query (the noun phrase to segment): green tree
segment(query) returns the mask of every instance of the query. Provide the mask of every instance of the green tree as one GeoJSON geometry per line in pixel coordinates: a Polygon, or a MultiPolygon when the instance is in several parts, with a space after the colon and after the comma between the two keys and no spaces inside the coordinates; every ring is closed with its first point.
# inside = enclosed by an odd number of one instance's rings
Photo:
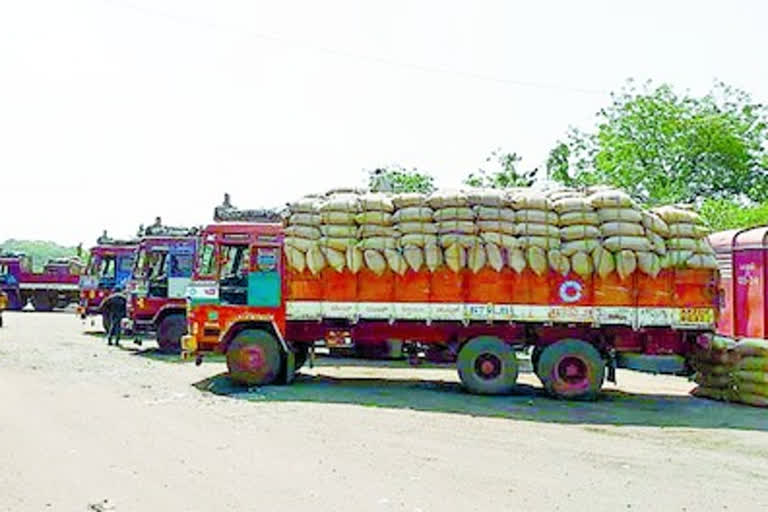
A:
{"type": "Polygon", "coordinates": [[[510,153],[498,149],[491,152],[491,155],[486,158],[486,162],[496,164],[497,168],[493,170],[480,169],[475,173],[470,173],[468,177],[464,180],[465,184],[473,187],[494,188],[529,187],[534,183],[538,172],[537,167],[531,170],[525,171],[518,168],[522,158],[514,152],[510,153]]]}
{"type": "Polygon", "coordinates": [[[62,246],[50,241],[40,241],[9,239],[0,244],[0,252],[23,252],[31,257],[34,270],[39,272],[50,259],[59,258],[68,258],[77,256],[77,247],[62,246]]]}
{"type": "Polygon", "coordinates": [[[718,231],[739,228],[746,228],[764,225],[768,225],[768,201],[754,205],[745,205],[738,202],[726,199],[705,199],[702,204],[699,211],[706,220],[713,231],[718,231]]]}
{"type": "Polygon", "coordinates": [[[367,171],[368,177],[368,187],[370,191],[377,192],[386,192],[399,193],[408,192],[429,193],[435,190],[434,178],[430,175],[417,169],[408,170],[400,166],[394,165],[367,171]]]}
{"type": "Polygon", "coordinates": [[[650,204],[674,202],[699,202],[705,198],[747,199],[759,202],[768,199],[768,109],[752,100],[749,94],[720,82],[704,97],[676,93],[670,85],[653,86],[650,81],[640,86],[630,79],[619,93],[612,94],[612,103],[599,111],[596,131],[592,133],[570,129],[564,142],[559,142],[550,154],[547,169],[550,177],[567,185],[613,184],[627,190],[643,202],[650,204]]]}

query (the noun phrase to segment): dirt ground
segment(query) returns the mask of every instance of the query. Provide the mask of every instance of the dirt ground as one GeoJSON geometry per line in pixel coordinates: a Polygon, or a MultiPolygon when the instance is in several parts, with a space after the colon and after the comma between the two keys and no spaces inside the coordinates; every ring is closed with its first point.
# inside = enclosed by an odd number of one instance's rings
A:
{"type": "Polygon", "coordinates": [[[512,397],[481,397],[462,393],[453,368],[412,368],[403,364],[319,359],[314,369],[304,369],[295,385],[246,390],[232,386],[221,374],[226,368],[220,359],[197,366],[157,355],[146,344],[140,349],[127,342],[121,350],[110,347],[70,313],[5,313],[5,327],[0,329],[0,511],[176,511],[331,510],[335,511],[554,510],[768,510],[768,411],[687,397],[691,384],[684,379],[619,371],[619,386],[608,385],[599,402],[575,404],[544,398],[533,375],[522,374],[520,390],[512,397]]]}

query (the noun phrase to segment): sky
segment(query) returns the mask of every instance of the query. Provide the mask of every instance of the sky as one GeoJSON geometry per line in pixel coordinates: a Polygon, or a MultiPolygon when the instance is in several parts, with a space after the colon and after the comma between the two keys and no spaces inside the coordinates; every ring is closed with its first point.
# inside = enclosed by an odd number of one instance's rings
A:
{"type": "Polygon", "coordinates": [[[0,238],[49,239],[60,243],[92,245],[104,228],[115,236],[128,236],[158,216],[173,226],[210,223],[213,209],[227,191],[240,207],[275,207],[299,196],[337,186],[363,185],[364,170],[394,164],[430,172],[442,187],[457,187],[467,174],[487,165],[486,158],[496,147],[522,155],[524,167],[542,166],[551,147],[573,126],[590,129],[598,110],[629,77],[670,83],[680,91],[704,94],[716,78],[749,91],[757,101],[768,102],[767,29],[768,3],[760,1],[508,1],[389,0],[385,1],[125,0],[0,0],[0,229],[0,238]]]}

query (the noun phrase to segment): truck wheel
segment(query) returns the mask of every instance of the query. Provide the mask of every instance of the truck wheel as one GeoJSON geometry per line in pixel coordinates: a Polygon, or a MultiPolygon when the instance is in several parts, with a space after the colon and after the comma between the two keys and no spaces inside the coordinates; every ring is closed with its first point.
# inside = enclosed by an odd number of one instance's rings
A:
{"type": "Polygon", "coordinates": [[[53,307],[53,303],[51,302],[48,293],[37,293],[33,296],[32,300],[35,311],[40,311],[45,312],[52,311],[53,307]]]}
{"type": "Polygon", "coordinates": [[[457,366],[461,381],[465,388],[471,392],[481,394],[501,394],[510,392],[515,386],[518,373],[518,366],[515,352],[512,347],[498,338],[489,336],[479,336],[466,343],[459,352],[457,366]]]}
{"type": "Polygon", "coordinates": [[[541,356],[543,350],[547,347],[535,346],[531,353],[531,364],[534,372],[538,377],[539,375],[538,367],[541,356]]]}
{"type": "Polygon", "coordinates": [[[588,400],[595,399],[603,383],[605,375],[605,362],[595,347],[584,341],[573,339],[564,339],[546,347],[541,354],[538,364],[538,375],[545,389],[549,394],[561,398],[579,400],[588,400]]]}
{"type": "Polygon", "coordinates": [[[307,361],[309,349],[305,346],[294,346],[295,353],[294,354],[294,371],[298,371],[307,361]]]}
{"type": "Polygon", "coordinates": [[[185,315],[178,313],[174,313],[168,315],[162,319],[157,329],[157,341],[160,351],[164,353],[179,353],[181,349],[180,339],[187,331],[186,319],[185,315]]]}
{"type": "Polygon", "coordinates": [[[282,359],[281,349],[278,340],[269,332],[258,329],[246,329],[237,333],[228,348],[226,355],[227,364],[230,378],[236,382],[250,386],[267,385],[273,382],[280,374],[282,359]]]}

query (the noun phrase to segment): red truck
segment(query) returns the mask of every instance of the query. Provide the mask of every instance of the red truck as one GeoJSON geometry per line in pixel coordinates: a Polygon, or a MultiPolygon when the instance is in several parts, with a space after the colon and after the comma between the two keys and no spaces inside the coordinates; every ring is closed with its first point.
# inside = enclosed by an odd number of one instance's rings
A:
{"type": "Polygon", "coordinates": [[[194,276],[188,290],[188,334],[182,338],[183,356],[200,358],[207,352],[225,353],[230,377],[249,386],[289,381],[319,341],[331,346],[352,338],[357,344],[378,345],[395,339],[456,354],[458,373],[464,387],[472,392],[487,394],[507,393],[514,387],[518,371],[516,351],[534,346],[532,364],[545,389],[554,396],[574,399],[595,398],[606,377],[612,381],[617,366],[658,373],[688,373],[686,357],[699,334],[712,332],[715,320],[715,271],[699,269],[664,269],[655,277],[636,272],[624,279],[615,274],[586,279],[571,272],[565,276],[553,271],[540,276],[529,269],[517,272],[509,268],[454,271],[446,267],[398,274],[388,271],[378,274],[364,268],[353,274],[347,267],[341,272],[328,268],[316,274],[289,268],[286,262],[283,225],[276,222],[252,222],[214,223],[203,230],[194,276]]]}
{"type": "Polygon", "coordinates": [[[46,263],[41,272],[34,272],[31,258],[23,253],[5,253],[0,255],[0,290],[8,296],[8,310],[21,310],[27,303],[31,303],[37,311],[50,311],[57,307],[62,309],[71,303],[77,303],[79,296],[78,282],[85,265],[77,258],[63,258],[51,259],[46,263]]]}
{"type": "Polygon", "coordinates": [[[123,323],[125,328],[134,332],[137,343],[141,343],[140,334],[155,332],[160,351],[172,353],[179,351],[181,337],[186,331],[186,288],[190,281],[197,248],[198,228],[164,227],[158,218],[155,224],[144,229],[140,233],[136,259],[128,286],[129,296],[127,307],[127,316],[123,323]]]}
{"type": "Polygon", "coordinates": [[[83,319],[95,315],[101,315],[104,330],[109,332],[110,328],[109,321],[114,316],[109,314],[110,309],[115,308],[124,309],[126,304],[125,292],[127,283],[131,276],[138,242],[134,240],[118,240],[109,237],[106,232],[97,239],[97,245],[91,248],[86,269],[79,282],[80,292],[80,303],[77,310],[78,315],[83,319]]]}

